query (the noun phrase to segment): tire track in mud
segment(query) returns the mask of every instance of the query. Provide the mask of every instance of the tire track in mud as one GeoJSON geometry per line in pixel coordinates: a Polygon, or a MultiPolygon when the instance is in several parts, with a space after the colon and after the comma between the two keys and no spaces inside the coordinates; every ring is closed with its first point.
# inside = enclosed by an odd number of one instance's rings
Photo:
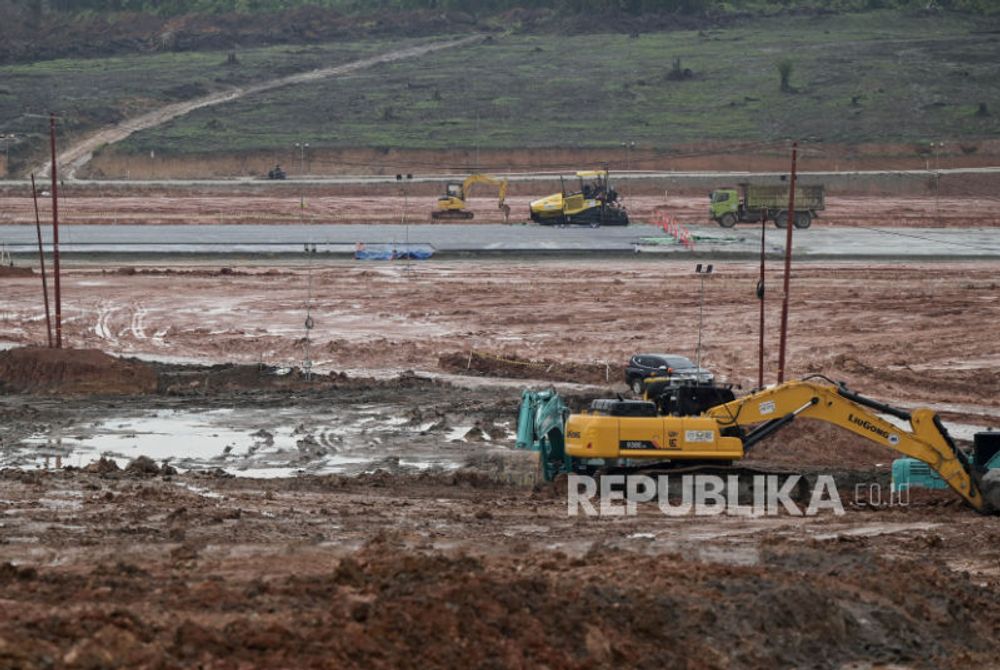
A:
{"type": "Polygon", "coordinates": [[[130,330],[134,338],[138,340],[143,340],[147,339],[145,332],[145,326],[144,321],[148,311],[141,303],[137,303],[134,308],[133,314],[130,326],[130,330]]]}
{"type": "Polygon", "coordinates": [[[97,307],[97,320],[94,327],[94,331],[98,338],[106,341],[111,344],[117,344],[118,340],[114,333],[110,322],[112,314],[119,309],[111,301],[102,300],[97,307]]]}
{"type": "MultiPolygon", "coordinates": [[[[473,44],[485,38],[481,35],[473,35],[461,39],[432,43],[398,50],[344,64],[281,77],[249,85],[232,88],[182,102],[167,105],[96,132],[75,143],[57,156],[65,181],[73,181],[77,170],[91,160],[96,149],[122,141],[136,132],[155,127],[199,109],[234,101],[249,95],[291,85],[312,82],[365,69],[376,65],[419,57],[436,51],[473,44]]],[[[26,173],[25,178],[32,173],[40,177],[50,176],[50,163],[47,162],[26,173]]]]}

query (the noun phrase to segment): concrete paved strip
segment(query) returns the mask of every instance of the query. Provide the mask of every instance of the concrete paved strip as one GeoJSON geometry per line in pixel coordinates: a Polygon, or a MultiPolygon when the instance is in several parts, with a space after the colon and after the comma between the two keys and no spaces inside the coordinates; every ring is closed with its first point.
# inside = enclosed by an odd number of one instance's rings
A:
{"type": "MultiPolygon", "coordinates": [[[[193,253],[206,254],[303,252],[305,245],[316,245],[317,253],[352,253],[356,243],[430,245],[439,252],[531,253],[628,252],[683,254],[690,252],[652,225],[595,228],[558,228],[529,225],[478,224],[474,225],[410,224],[289,225],[67,225],[60,228],[62,251],[86,253],[193,253]]],[[[843,228],[815,226],[809,230],[794,230],[793,249],[798,256],[822,258],[1000,258],[1000,232],[995,228],[843,228]]],[[[757,255],[760,246],[759,229],[752,227],[724,230],[716,226],[691,226],[697,253],[732,257],[757,255]]],[[[36,245],[33,225],[0,226],[0,243],[13,253],[33,253],[36,245]]],[[[783,253],[785,232],[770,227],[767,232],[767,250],[772,253],[783,253]]]]}

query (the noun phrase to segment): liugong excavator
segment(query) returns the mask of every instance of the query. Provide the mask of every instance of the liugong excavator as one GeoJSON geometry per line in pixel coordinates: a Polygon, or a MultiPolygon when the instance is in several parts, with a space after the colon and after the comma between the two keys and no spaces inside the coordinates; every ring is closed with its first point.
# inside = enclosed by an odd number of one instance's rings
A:
{"type": "Polygon", "coordinates": [[[562,472],[592,472],[600,468],[656,466],[673,467],[699,465],[727,466],[744,458],[754,445],[799,418],[815,419],[829,423],[925,463],[973,508],[983,513],[1000,512],[1000,468],[994,468],[1000,451],[1000,432],[979,433],[975,437],[973,452],[968,455],[957,447],[937,415],[930,409],[903,410],[867,398],[821,376],[771,386],[737,399],[730,388],[723,386],[679,386],[648,379],[644,400],[612,399],[593,400],[588,412],[571,414],[550,394],[536,399],[529,390],[523,395],[518,447],[539,450],[541,470],[547,480],[562,472]],[[902,428],[879,414],[892,416],[907,426],[902,428]],[[558,413],[565,423],[551,420],[558,413]],[[541,427],[532,436],[531,425],[541,427]]]}
{"type": "Polygon", "coordinates": [[[466,208],[466,201],[471,191],[472,186],[482,183],[497,186],[499,190],[498,207],[502,212],[506,223],[509,218],[510,208],[505,202],[508,185],[507,178],[498,178],[483,174],[472,174],[462,182],[447,182],[445,194],[438,198],[437,207],[431,214],[431,218],[435,220],[466,220],[474,218],[474,213],[466,208]]]}

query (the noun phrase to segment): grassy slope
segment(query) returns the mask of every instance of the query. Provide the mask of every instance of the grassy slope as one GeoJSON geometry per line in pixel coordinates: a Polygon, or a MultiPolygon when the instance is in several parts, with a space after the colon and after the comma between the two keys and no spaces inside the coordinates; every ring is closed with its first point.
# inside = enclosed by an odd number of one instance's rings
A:
{"type": "Polygon", "coordinates": [[[416,40],[367,40],[363,42],[314,46],[281,46],[243,50],[238,53],[239,65],[226,65],[226,52],[185,52],[88,59],[64,59],[0,67],[0,133],[13,133],[27,140],[18,145],[12,145],[12,161],[20,153],[23,159],[29,147],[39,150],[47,136],[47,120],[35,116],[55,111],[61,116],[60,128],[75,134],[113,123],[162,105],[251,82],[344,62],[387,50],[416,40]]]}
{"type": "Polygon", "coordinates": [[[265,149],[285,146],[304,137],[316,145],[434,148],[557,146],[616,146],[626,138],[648,147],[716,140],[769,141],[793,136],[848,143],[1000,136],[1000,42],[984,31],[998,28],[1000,21],[955,16],[915,17],[887,13],[760,19],[726,30],[645,34],[635,40],[623,35],[507,36],[475,48],[449,51],[313,86],[290,88],[188,116],[162,128],[144,132],[128,142],[122,150],[183,152],[265,149]],[[794,60],[793,94],[779,94],[775,63],[785,57],[794,60]],[[678,82],[665,79],[674,55],[695,72],[694,79],[678,82]],[[995,116],[980,118],[974,115],[979,102],[986,102],[995,116]],[[851,97],[860,95],[859,106],[852,106],[851,97]]]}

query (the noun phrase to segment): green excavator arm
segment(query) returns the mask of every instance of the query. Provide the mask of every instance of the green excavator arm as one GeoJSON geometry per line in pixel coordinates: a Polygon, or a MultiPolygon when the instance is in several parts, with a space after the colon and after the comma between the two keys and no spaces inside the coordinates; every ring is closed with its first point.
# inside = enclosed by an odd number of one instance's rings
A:
{"type": "Polygon", "coordinates": [[[535,391],[526,388],[522,393],[518,422],[516,448],[536,452],[539,458],[539,472],[544,481],[552,481],[559,473],[569,471],[571,466],[571,458],[565,454],[565,439],[564,428],[569,411],[562,399],[554,389],[535,391]]]}

